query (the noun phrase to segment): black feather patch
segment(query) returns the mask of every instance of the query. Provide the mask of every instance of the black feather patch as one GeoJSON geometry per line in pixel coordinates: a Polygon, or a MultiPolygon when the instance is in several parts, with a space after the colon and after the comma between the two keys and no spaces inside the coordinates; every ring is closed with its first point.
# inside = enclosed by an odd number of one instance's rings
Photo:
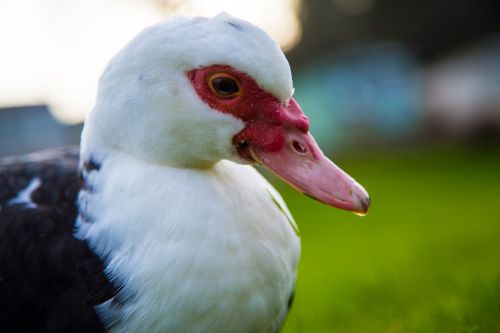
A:
{"type": "Polygon", "coordinates": [[[102,262],[89,248],[85,241],[79,240],[73,237],[74,222],[77,214],[76,199],[80,187],[77,172],[77,155],[74,149],[51,153],[44,157],[14,159],[0,165],[0,322],[0,332],[106,332],[93,307],[112,298],[117,292],[104,275],[102,262]],[[31,182],[34,177],[40,179],[40,186],[30,195],[35,207],[28,207],[21,205],[11,205],[7,203],[31,182]]]}

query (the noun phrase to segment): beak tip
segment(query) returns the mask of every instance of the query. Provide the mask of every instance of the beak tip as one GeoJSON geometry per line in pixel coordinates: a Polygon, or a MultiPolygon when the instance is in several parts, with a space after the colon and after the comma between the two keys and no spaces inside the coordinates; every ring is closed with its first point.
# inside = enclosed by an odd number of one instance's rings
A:
{"type": "Polygon", "coordinates": [[[368,213],[371,202],[370,198],[367,194],[366,196],[358,196],[359,208],[361,209],[357,210],[354,210],[353,213],[359,216],[366,216],[368,213]]]}
{"type": "Polygon", "coordinates": [[[367,213],[369,209],[371,202],[370,198],[368,195],[360,200],[361,202],[361,204],[365,213],[367,213]]]}

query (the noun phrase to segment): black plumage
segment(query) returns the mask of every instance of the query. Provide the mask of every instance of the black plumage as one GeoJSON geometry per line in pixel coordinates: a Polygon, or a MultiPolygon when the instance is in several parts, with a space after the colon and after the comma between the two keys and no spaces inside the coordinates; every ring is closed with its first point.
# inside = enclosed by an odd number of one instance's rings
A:
{"type": "MultiPolygon", "coordinates": [[[[117,290],[109,282],[103,272],[103,263],[89,248],[86,242],[74,237],[74,222],[77,215],[76,197],[85,179],[79,179],[77,149],[71,148],[3,161],[0,165],[0,332],[105,332],[104,328],[93,307],[115,296],[117,290]],[[31,195],[32,206],[11,201],[37,177],[40,184],[31,195]]],[[[88,172],[98,172],[98,164],[90,160],[88,172]]]]}

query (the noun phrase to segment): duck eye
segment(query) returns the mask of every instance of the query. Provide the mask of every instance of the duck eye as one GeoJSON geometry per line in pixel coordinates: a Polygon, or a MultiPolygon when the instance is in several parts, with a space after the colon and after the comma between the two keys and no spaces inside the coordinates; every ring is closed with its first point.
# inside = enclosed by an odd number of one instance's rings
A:
{"type": "Polygon", "coordinates": [[[218,73],[213,75],[209,77],[208,84],[210,89],[217,97],[226,99],[235,97],[240,95],[240,90],[239,83],[231,75],[224,73],[218,73]]]}

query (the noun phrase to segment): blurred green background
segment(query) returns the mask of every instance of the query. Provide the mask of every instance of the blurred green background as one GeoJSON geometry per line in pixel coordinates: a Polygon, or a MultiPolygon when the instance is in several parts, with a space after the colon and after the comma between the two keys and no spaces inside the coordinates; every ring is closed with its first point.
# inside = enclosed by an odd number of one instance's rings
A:
{"type": "Polygon", "coordinates": [[[500,0],[209,0],[3,0],[0,6],[0,157],[63,145],[78,144],[83,118],[93,105],[98,77],[111,56],[145,26],[178,14],[210,16],[223,11],[250,21],[266,30],[285,51],[293,73],[296,99],[311,120],[311,132],[327,155],[363,185],[371,195],[372,207],[368,216],[362,217],[330,208],[299,194],[278,180],[271,178],[287,202],[300,228],[303,248],[295,301],[283,332],[500,332],[500,133],[500,0]]]}
{"type": "Polygon", "coordinates": [[[282,184],[277,185],[284,196],[300,227],[303,249],[295,302],[283,332],[500,332],[500,217],[499,210],[500,166],[500,150],[491,149],[480,150],[469,148],[410,150],[375,153],[337,160],[344,168],[367,188],[372,198],[372,209],[365,218],[330,208],[306,198],[282,184]]]}

